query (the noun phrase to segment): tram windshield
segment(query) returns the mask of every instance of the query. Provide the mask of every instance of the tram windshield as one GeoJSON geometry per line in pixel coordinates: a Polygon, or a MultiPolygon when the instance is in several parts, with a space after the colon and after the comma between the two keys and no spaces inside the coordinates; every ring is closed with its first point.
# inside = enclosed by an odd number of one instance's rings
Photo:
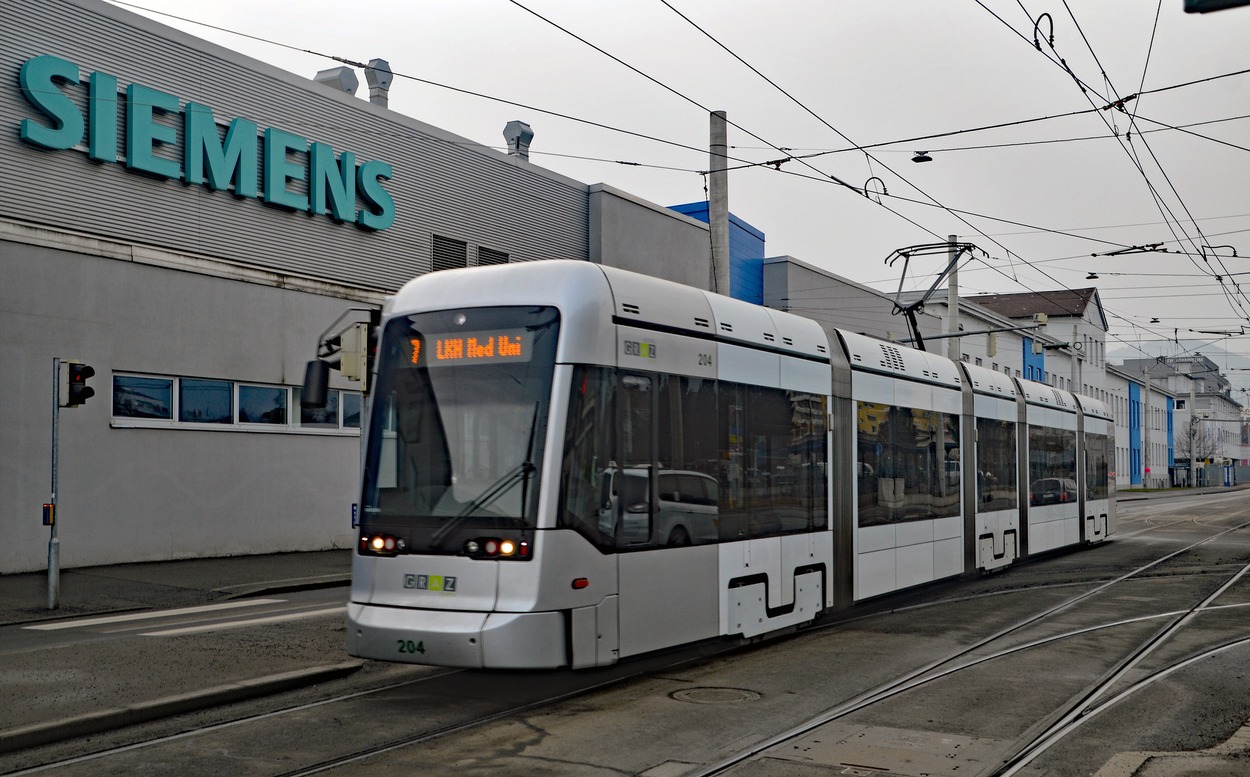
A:
{"type": "Polygon", "coordinates": [[[465,537],[481,535],[485,531],[524,531],[535,527],[543,443],[548,419],[559,317],[555,308],[530,306],[461,309],[411,315],[390,320],[382,334],[378,354],[378,372],[368,433],[361,519],[361,535],[381,532],[397,537],[407,552],[458,553],[465,537]]]}

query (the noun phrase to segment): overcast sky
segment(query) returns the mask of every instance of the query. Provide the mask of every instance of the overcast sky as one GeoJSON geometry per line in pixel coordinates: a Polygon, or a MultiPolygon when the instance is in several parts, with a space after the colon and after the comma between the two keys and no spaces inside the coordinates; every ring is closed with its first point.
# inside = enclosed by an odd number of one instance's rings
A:
{"type": "MultiPolygon", "coordinates": [[[[396,74],[390,108],[487,145],[503,147],[502,128],[511,119],[527,121],[535,132],[530,161],[587,183],[606,182],[664,206],[704,199],[709,110],[726,110],[734,164],[754,164],[730,173],[730,211],[766,234],[768,256],[787,255],[877,288],[894,291],[901,265],[885,266],[891,251],[956,235],[984,250],[959,272],[963,294],[1097,287],[1110,316],[1109,349],[1126,357],[1199,351],[1227,367],[1250,367],[1250,338],[1200,334],[1196,330],[1241,332],[1250,322],[1250,72],[1250,8],[1186,15],[1181,0],[786,0],[377,0],[372,2],[247,0],[141,0],[117,4],[306,77],[345,60],[387,59],[396,74]],[[1154,243],[1168,251],[1091,256],[1154,243]],[[468,96],[445,87],[476,92],[527,106],[468,96]],[[1034,21],[1044,14],[1039,45],[1034,45],[1034,21]],[[932,162],[913,163],[918,151],[927,151],[932,162]],[[1124,110],[1100,110],[1123,98],[1124,110]]],[[[912,265],[930,273],[945,261],[936,256],[912,265]]],[[[1229,372],[1237,386],[1250,386],[1250,373],[1229,372]]]]}

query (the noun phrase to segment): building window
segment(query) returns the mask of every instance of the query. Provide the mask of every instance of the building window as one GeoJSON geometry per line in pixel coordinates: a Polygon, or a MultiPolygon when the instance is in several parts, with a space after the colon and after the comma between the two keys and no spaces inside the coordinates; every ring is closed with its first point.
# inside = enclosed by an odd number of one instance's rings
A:
{"type": "Polygon", "coordinates": [[[154,427],[175,428],[182,426],[203,430],[215,428],[236,429],[245,423],[250,430],[294,431],[298,429],[321,430],[360,430],[363,398],[359,392],[331,390],[327,393],[327,405],[324,409],[308,410],[302,408],[293,419],[287,408],[299,405],[300,388],[243,384],[227,380],[220,380],[115,374],[113,378],[113,425],[119,427],[154,427]]]}
{"type": "Polygon", "coordinates": [[[478,248],[478,266],[509,264],[509,254],[480,246],[478,248]]]}
{"type": "MultiPolygon", "coordinates": [[[[321,408],[306,408],[300,405],[299,418],[300,427],[319,428],[339,428],[339,407],[340,391],[330,389],[327,393],[325,406],[321,408]]],[[[296,397],[295,402],[299,404],[300,389],[296,389],[296,397]]]]}
{"type": "Polygon", "coordinates": [[[287,389],[261,386],[239,385],[239,406],[238,423],[287,424],[287,389]]]}
{"type": "Polygon", "coordinates": [[[982,359],[981,357],[976,357],[975,360],[975,365],[979,367],[983,366],[982,359]]]}
{"type": "Polygon", "coordinates": [[[342,396],[342,424],[343,428],[350,428],[361,429],[362,402],[362,395],[357,393],[344,393],[342,396]]]}
{"type": "Polygon", "coordinates": [[[193,379],[185,378],[179,381],[178,402],[178,421],[186,423],[205,423],[228,424],[232,423],[233,407],[233,385],[227,381],[193,379]]]}
{"type": "Polygon", "coordinates": [[[173,380],[168,378],[158,378],[134,376],[113,376],[113,416],[121,418],[154,419],[172,420],[172,412],[173,380]]]}
{"type": "Polygon", "coordinates": [[[450,269],[463,268],[467,266],[467,243],[439,236],[434,234],[432,246],[432,271],[438,271],[450,269]]]}

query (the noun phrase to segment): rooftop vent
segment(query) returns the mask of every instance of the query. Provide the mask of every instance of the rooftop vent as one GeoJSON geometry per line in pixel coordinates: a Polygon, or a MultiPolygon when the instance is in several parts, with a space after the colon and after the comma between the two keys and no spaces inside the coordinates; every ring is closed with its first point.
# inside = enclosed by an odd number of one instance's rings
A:
{"type": "Polygon", "coordinates": [[[388,107],[388,94],[393,78],[393,73],[387,61],[378,57],[369,61],[368,66],[365,70],[365,75],[369,88],[369,102],[384,108],[388,107]]]}
{"type": "Polygon", "coordinates": [[[508,154],[514,156],[523,161],[529,161],[529,148],[534,134],[529,124],[518,120],[514,120],[507,123],[503,131],[504,136],[508,144],[508,154]]]}
{"type": "Polygon", "coordinates": [[[359,85],[359,80],[352,68],[345,66],[319,71],[313,80],[318,83],[328,86],[333,89],[344,92],[350,95],[354,95],[359,85]]]}

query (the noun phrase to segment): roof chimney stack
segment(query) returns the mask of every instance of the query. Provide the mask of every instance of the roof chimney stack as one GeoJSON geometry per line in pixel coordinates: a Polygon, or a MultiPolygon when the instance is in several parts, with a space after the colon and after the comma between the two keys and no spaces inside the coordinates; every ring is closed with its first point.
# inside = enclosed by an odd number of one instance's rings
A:
{"type": "Polygon", "coordinates": [[[523,161],[529,161],[529,148],[534,135],[530,125],[521,121],[515,120],[508,122],[504,129],[503,134],[508,144],[508,153],[523,161]]]}
{"type": "Polygon", "coordinates": [[[387,61],[378,57],[369,61],[368,66],[365,70],[365,75],[369,88],[369,99],[370,103],[384,108],[388,107],[388,94],[393,78],[393,73],[387,61]]]}
{"type": "Polygon", "coordinates": [[[360,82],[352,68],[345,66],[319,71],[313,79],[316,82],[354,96],[360,82]]]}

